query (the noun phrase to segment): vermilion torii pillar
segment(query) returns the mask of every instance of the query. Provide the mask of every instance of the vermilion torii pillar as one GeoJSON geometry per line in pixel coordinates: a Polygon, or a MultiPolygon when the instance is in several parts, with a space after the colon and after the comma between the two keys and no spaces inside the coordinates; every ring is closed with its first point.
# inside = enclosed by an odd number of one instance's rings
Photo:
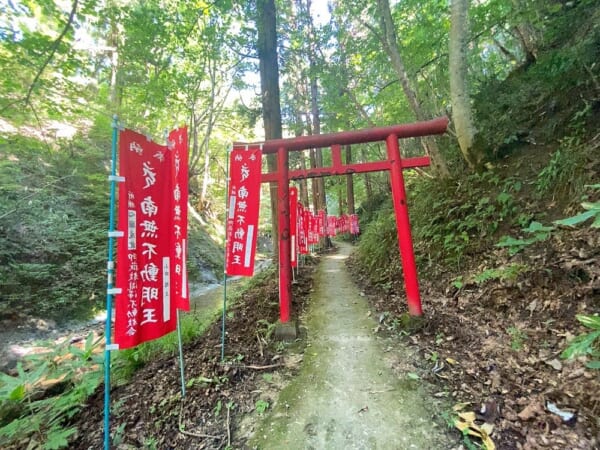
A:
{"type": "Polygon", "coordinates": [[[278,172],[262,174],[261,182],[278,182],[279,254],[279,286],[280,320],[283,324],[290,322],[291,286],[289,187],[290,180],[318,177],[343,175],[388,170],[390,170],[393,202],[397,225],[398,240],[405,282],[409,314],[413,316],[421,316],[423,312],[420,297],[403,174],[403,169],[427,166],[431,163],[428,156],[402,159],[399,150],[398,139],[438,134],[442,134],[447,130],[448,120],[445,116],[433,120],[400,125],[360,130],[266,141],[262,145],[263,154],[276,153],[278,158],[278,172]],[[341,146],[385,140],[387,149],[387,160],[342,165],[341,146]],[[330,147],[332,152],[332,166],[289,171],[288,152],[325,147],[330,147]]]}

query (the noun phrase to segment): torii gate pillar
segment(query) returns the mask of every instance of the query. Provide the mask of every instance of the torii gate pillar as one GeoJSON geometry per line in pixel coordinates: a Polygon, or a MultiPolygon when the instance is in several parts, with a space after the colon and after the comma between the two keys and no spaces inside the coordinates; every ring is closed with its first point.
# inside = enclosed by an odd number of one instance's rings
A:
{"type": "Polygon", "coordinates": [[[390,175],[391,180],[393,201],[397,224],[397,228],[398,240],[401,256],[402,265],[404,273],[408,309],[411,316],[421,316],[423,313],[421,304],[411,232],[406,197],[406,193],[403,175],[402,160],[399,149],[398,140],[398,136],[394,134],[390,134],[386,139],[388,159],[390,163],[390,175]]]}
{"type": "Polygon", "coordinates": [[[289,190],[289,167],[288,162],[289,158],[287,149],[283,147],[279,147],[277,151],[278,167],[278,216],[279,238],[279,288],[280,322],[287,323],[290,319],[290,299],[292,298],[291,285],[291,270],[290,258],[291,254],[290,231],[289,190]]]}

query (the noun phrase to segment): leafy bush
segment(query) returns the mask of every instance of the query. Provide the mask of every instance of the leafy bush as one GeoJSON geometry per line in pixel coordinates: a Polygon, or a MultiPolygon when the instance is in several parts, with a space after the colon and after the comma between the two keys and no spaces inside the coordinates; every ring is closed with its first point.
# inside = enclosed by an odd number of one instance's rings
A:
{"type": "Polygon", "coordinates": [[[372,197],[365,200],[357,210],[357,213],[360,217],[361,228],[365,228],[370,222],[377,219],[378,212],[385,207],[389,207],[390,196],[389,192],[382,193],[380,192],[372,197]]]}
{"type": "Polygon", "coordinates": [[[529,224],[529,226],[521,230],[531,237],[525,238],[514,238],[510,236],[503,236],[496,246],[499,247],[503,247],[507,248],[510,256],[512,256],[521,251],[526,247],[537,242],[545,241],[550,235],[550,234],[555,228],[551,226],[545,226],[535,220],[529,224]]]}
{"type": "Polygon", "coordinates": [[[389,280],[392,273],[398,273],[400,267],[397,233],[395,215],[390,201],[388,200],[377,216],[366,228],[361,237],[357,255],[360,263],[370,275],[371,279],[376,282],[380,282],[389,280]]]}
{"type": "MultiPolygon", "coordinates": [[[[503,236],[496,246],[508,248],[510,257],[521,251],[528,246],[548,239],[551,233],[556,230],[556,226],[545,226],[536,221],[532,221],[529,225],[521,230],[530,237],[524,238],[515,238],[511,236],[503,236]]],[[[593,219],[591,227],[596,228],[600,228],[600,202],[583,202],[581,205],[585,211],[570,217],[552,222],[556,225],[572,227],[593,219]]],[[[598,190],[600,185],[592,185],[587,187],[598,190]]]]}
{"type": "Polygon", "coordinates": [[[68,447],[68,438],[76,432],[75,428],[67,427],[67,421],[77,413],[86,400],[100,384],[102,379],[101,372],[102,355],[96,352],[100,340],[94,341],[94,336],[90,333],[81,349],[66,342],[58,346],[52,342],[47,344],[47,352],[40,355],[27,356],[24,361],[17,364],[17,376],[11,376],[0,372],[0,446],[23,448],[25,442],[29,448],[58,449],[68,447]],[[51,389],[43,386],[53,383],[51,389]]]}
{"type": "Polygon", "coordinates": [[[591,357],[593,359],[587,362],[586,367],[594,369],[600,369],[600,317],[596,315],[595,316],[585,315],[577,315],[577,320],[592,331],[588,333],[581,334],[571,341],[566,349],[562,352],[561,357],[565,359],[568,359],[583,355],[591,357]]]}
{"type": "Polygon", "coordinates": [[[90,314],[96,306],[102,306],[105,281],[102,275],[106,264],[106,237],[108,206],[106,175],[99,152],[83,154],[51,150],[34,139],[16,138],[10,142],[10,158],[0,160],[0,176],[3,194],[0,199],[0,277],[3,281],[0,293],[1,302],[0,314],[19,312],[34,314],[59,319],[90,314]],[[4,184],[5,179],[12,182],[4,184]]]}
{"type": "Polygon", "coordinates": [[[421,254],[426,253],[432,258],[452,263],[459,263],[465,254],[475,251],[478,246],[486,245],[495,232],[505,223],[509,225],[516,220],[518,211],[514,197],[523,187],[520,182],[511,178],[503,178],[491,171],[480,175],[474,174],[462,179],[458,182],[441,183],[437,180],[429,181],[421,180],[410,186],[411,197],[415,199],[414,206],[411,202],[411,221],[413,225],[414,235],[421,254]]]}
{"type": "Polygon", "coordinates": [[[579,196],[583,190],[585,183],[589,182],[593,175],[591,171],[586,169],[590,159],[589,149],[587,148],[585,136],[588,132],[588,120],[593,117],[592,103],[584,99],[578,106],[579,109],[572,112],[565,127],[567,131],[559,141],[559,145],[552,155],[548,163],[538,174],[535,186],[537,194],[541,197],[548,195],[553,197],[562,195],[571,199],[579,196]]]}

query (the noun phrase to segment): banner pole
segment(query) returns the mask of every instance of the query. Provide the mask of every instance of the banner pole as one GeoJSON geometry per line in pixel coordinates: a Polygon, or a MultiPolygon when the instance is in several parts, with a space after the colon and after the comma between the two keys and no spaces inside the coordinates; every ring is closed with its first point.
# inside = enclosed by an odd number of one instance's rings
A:
{"type": "MultiPolygon", "coordinates": [[[[223,290],[222,324],[221,341],[221,362],[223,362],[225,357],[225,344],[226,322],[227,289],[227,272],[226,268],[227,260],[227,233],[226,231],[224,242],[224,267],[223,290]]],[[[226,159],[226,180],[225,191],[226,221],[229,214],[229,185],[230,181],[229,174],[229,163],[230,155],[234,147],[230,146],[227,148],[226,159]]]]}
{"type": "Polygon", "coordinates": [[[108,237],[107,285],[106,310],[105,337],[104,366],[104,383],[105,387],[104,396],[104,450],[110,450],[110,381],[111,357],[110,353],[112,345],[111,339],[112,315],[114,266],[113,255],[113,239],[115,228],[115,221],[114,212],[116,200],[116,185],[117,181],[116,172],[117,148],[118,130],[118,117],[113,115],[112,130],[111,158],[110,185],[109,228],[108,237]]]}
{"type": "Polygon", "coordinates": [[[180,323],[180,311],[177,307],[176,313],[178,342],[179,352],[179,361],[181,381],[181,388],[182,398],[185,398],[186,395],[184,361],[183,354],[182,339],[180,323]]]}
{"type": "MultiPolygon", "coordinates": [[[[185,373],[183,351],[182,338],[180,322],[180,312],[179,308],[176,308],[176,323],[178,341],[179,361],[181,384],[181,388],[182,398],[185,398],[186,394],[185,381],[185,373]]],[[[169,149],[168,130],[164,129],[164,135],[165,143],[168,151],[169,149]]],[[[186,249],[183,250],[185,253],[186,249]]]]}

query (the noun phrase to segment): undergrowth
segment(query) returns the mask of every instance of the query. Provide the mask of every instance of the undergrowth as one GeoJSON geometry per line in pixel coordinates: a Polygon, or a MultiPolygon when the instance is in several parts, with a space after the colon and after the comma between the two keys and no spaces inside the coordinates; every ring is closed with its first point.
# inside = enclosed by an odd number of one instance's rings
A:
{"type": "MultiPolygon", "coordinates": [[[[530,217],[519,212],[517,197],[522,188],[522,182],[512,177],[503,178],[499,173],[487,172],[482,174],[474,174],[457,181],[441,182],[437,180],[420,179],[413,181],[407,189],[410,193],[409,204],[412,230],[417,262],[420,269],[428,269],[438,264],[446,265],[458,270],[466,258],[482,249],[493,245],[496,233],[501,229],[510,227],[514,224],[525,223],[530,217]]],[[[362,236],[358,254],[361,264],[370,275],[373,281],[379,282],[392,278],[394,273],[398,273],[400,266],[395,215],[390,199],[382,207],[362,236]]]]}
{"type": "Polygon", "coordinates": [[[17,364],[17,375],[11,376],[0,372],[0,445],[4,448],[27,448],[58,449],[68,446],[68,440],[77,430],[66,425],[66,421],[77,413],[90,395],[96,390],[102,381],[101,370],[102,356],[96,351],[99,343],[90,333],[82,348],[72,345],[67,341],[60,345],[48,344],[46,353],[28,356],[17,364]]]}
{"type": "MultiPolygon", "coordinates": [[[[88,397],[94,393],[102,383],[104,367],[104,356],[100,348],[102,338],[97,339],[90,333],[82,346],[71,345],[68,340],[59,345],[53,342],[40,343],[46,350],[38,355],[26,356],[23,361],[18,363],[16,373],[12,375],[0,373],[0,447],[5,448],[38,448],[52,450],[68,447],[70,439],[78,430],[69,425],[69,420],[82,408],[88,397]]],[[[114,385],[128,382],[137,369],[160,357],[168,357],[176,354],[178,347],[177,333],[173,332],[158,339],[146,342],[136,347],[111,354],[111,377],[114,385]]],[[[181,314],[180,326],[183,345],[189,343],[203,334],[222,312],[221,306],[214,309],[181,314]]],[[[246,290],[261,284],[274,275],[274,269],[270,268],[262,271],[251,279],[229,286],[228,307],[234,306],[243,296],[246,290]]]]}

